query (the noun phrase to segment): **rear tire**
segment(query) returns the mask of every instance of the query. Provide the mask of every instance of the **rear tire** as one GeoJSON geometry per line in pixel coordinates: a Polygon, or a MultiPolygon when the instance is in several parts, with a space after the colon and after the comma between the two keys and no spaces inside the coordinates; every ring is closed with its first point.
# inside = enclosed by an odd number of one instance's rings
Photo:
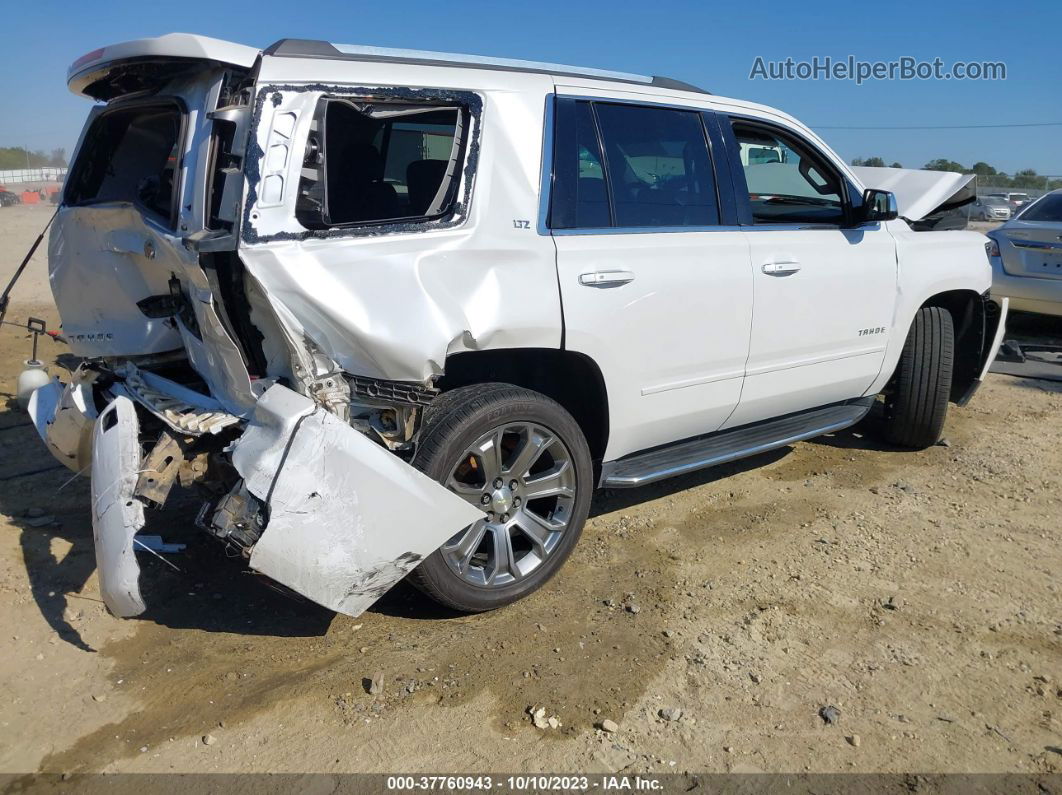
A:
{"type": "Polygon", "coordinates": [[[437,602],[461,612],[480,612],[501,607],[525,597],[545,584],[564,563],[577,542],[588,514],[593,486],[593,468],[588,446],[578,424],[562,406],[542,394],[506,384],[490,383],[455,389],[436,398],[426,410],[413,465],[488,514],[488,518],[462,530],[426,559],[411,573],[410,582],[437,602]]]}
{"type": "Polygon", "coordinates": [[[923,307],[917,313],[910,329],[898,364],[891,391],[886,394],[885,405],[884,438],[894,445],[916,449],[922,449],[934,445],[940,440],[946,416],[952,381],[954,350],[954,333],[951,313],[940,307],[923,307]]]}

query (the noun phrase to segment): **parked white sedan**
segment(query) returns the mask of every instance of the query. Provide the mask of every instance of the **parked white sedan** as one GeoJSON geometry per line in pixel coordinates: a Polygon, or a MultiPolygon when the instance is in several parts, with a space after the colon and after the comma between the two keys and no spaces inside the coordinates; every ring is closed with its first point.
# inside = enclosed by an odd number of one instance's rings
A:
{"type": "Polygon", "coordinates": [[[991,240],[990,255],[993,267],[992,296],[997,299],[1009,297],[1011,309],[1044,314],[1062,316],[1062,190],[1054,190],[1028,205],[1014,218],[988,234],[991,240]]]}

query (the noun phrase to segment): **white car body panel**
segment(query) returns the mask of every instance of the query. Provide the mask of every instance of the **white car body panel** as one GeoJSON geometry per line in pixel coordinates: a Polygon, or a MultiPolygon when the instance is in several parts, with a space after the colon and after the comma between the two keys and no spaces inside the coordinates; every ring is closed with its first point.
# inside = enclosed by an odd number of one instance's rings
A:
{"type": "Polygon", "coordinates": [[[448,538],[484,516],[483,512],[411,467],[309,399],[278,385],[268,389],[258,402],[251,423],[233,448],[233,464],[243,477],[247,490],[270,506],[269,524],[250,555],[250,567],[320,604],[341,613],[358,616],[448,538]]]}
{"type": "Polygon", "coordinates": [[[91,459],[93,424],[97,415],[89,385],[78,381],[65,385],[56,378],[32,393],[27,409],[35,428],[49,450],[58,461],[75,473],[82,474],[91,467],[91,459]]]}
{"type": "Polygon", "coordinates": [[[134,497],[141,463],[138,420],[133,402],[120,395],[102,412],[94,428],[91,487],[93,533],[101,595],[109,610],[118,617],[131,617],[143,613],[146,608],[139,585],[139,568],[135,556],[135,536],[145,524],[144,504],[134,497]]]}
{"type": "Polygon", "coordinates": [[[717,430],[737,407],[749,348],[749,328],[752,321],[753,276],[750,269],[748,240],[741,231],[712,231],[673,233],[648,231],[641,233],[596,235],[556,235],[557,263],[565,315],[566,348],[589,356],[601,368],[609,397],[610,431],[606,460],[678,439],[717,430]],[[619,271],[632,281],[612,286],[592,286],[580,282],[582,275],[619,271]]]}
{"type": "Polygon", "coordinates": [[[749,355],[740,405],[724,427],[733,427],[847,399],[863,393],[878,373],[892,329],[891,320],[896,299],[896,255],[894,238],[878,223],[853,230],[820,228],[788,229],[762,228],[746,233],[750,243],[755,288],[754,311],[749,355]],[[800,269],[777,276],[770,272],[771,265],[800,269]]]}
{"type": "MultiPolygon", "coordinates": [[[[965,291],[979,295],[988,291],[991,284],[991,268],[984,251],[985,237],[979,233],[968,231],[914,232],[902,219],[887,222],[887,227],[897,241],[898,283],[898,295],[891,327],[902,330],[909,329],[917,312],[928,297],[951,291],[965,291]],[[956,260],[970,263],[960,270],[953,267],[956,260]]],[[[887,345],[880,372],[864,394],[869,395],[882,391],[894,372],[906,339],[906,332],[892,335],[887,345]]],[[[995,358],[996,348],[988,352],[988,360],[995,358]]]]}

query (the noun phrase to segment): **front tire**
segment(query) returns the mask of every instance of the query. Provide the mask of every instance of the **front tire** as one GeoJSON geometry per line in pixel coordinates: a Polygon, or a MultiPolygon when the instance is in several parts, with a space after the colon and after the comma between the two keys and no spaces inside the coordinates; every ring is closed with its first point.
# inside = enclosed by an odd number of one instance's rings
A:
{"type": "Polygon", "coordinates": [[[954,350],[954,333],[951,313],[940,307],[923,307],[916,314],[903,348],[891,389],[885,396],[885,420],[883,430],[885,439],[894,445],[922,450],[940,441],[946,416],[952,381],[954,350]]]}
{"type": "Polygon", "coordinates": [[[588,513],[593,485],[592,463],[587,444],[578,424],[561,405],[541,394],[507,384],[485,384],[459,388],[439,396],[426,410],[413,465],[488,514],[486,518],[460,531],[412,572],[410,582],[439,603],[462,612],[481,612],[507,605],[537,590],[555,574],[577,543],[588,513]]]}

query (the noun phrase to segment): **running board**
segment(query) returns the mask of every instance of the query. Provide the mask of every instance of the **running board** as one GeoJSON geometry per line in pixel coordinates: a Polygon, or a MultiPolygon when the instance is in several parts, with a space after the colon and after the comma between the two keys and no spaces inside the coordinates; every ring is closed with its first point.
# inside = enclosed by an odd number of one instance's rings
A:
{"type": "Polygon", "coordinates": [[[601,487],[631,488],[750,456],[849,427],[863,418],[874,404],[874,397],[867,397],[797,413],[759,423],[748,425],[682,441],[606,463],[602,466],[601,487]]]}

